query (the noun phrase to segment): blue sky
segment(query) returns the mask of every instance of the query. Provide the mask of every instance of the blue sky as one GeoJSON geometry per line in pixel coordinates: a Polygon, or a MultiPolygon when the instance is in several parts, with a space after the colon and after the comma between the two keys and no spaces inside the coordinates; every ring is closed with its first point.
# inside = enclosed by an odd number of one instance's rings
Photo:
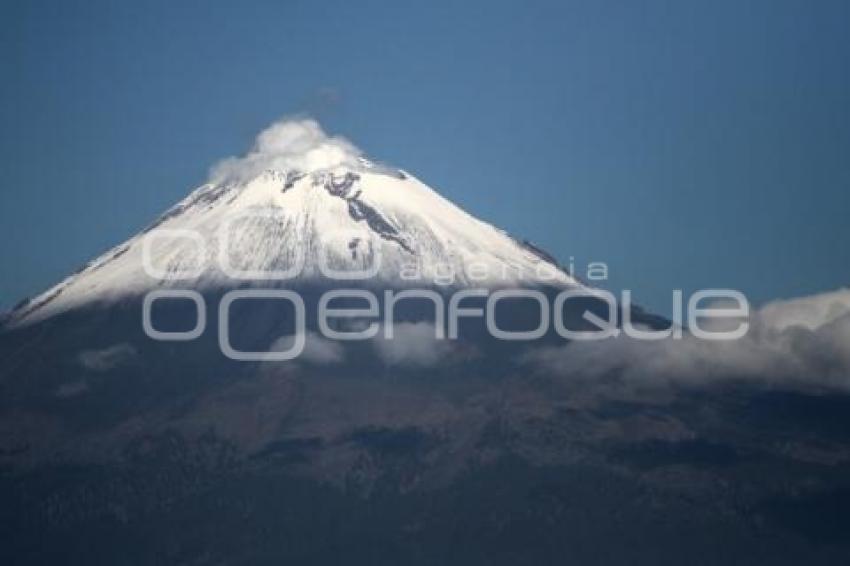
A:
{"type": "Polygon", "coordinates": [[[283,114],[310,113],[330,132],[348,137],[373,157],[405,168],[471,212],[545,248],[564,261],[609,263],[612,289],[632,288],[639,301],[664,313],[673,288],[728,287],[743,290],[754,303],[834,289],[850,282],[850,2],[789,2],[747,2],[451,2],[3,2],[0,20],[0,219],[1,309],[45,288],[92,257],[129,236],[203,180],[214,161],[246,151],[256,133],[283,114]]]}

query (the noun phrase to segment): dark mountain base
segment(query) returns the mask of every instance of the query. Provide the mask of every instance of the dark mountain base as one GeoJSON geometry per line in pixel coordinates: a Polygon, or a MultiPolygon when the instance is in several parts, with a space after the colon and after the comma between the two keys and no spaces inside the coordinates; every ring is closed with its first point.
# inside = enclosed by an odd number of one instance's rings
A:
{"type": "MultiPolygon", "coordinates": [[[[768,394],[726,393],[721,398],[690,393],[662,407],[639,403],[605,402],[577,410],[563,409],[540,418],[511,407],[468,422],[472,435],[447,425],[363,424],[327,437],[292,436],[298,427],[279,429],[274,440],[250,451],[213,431],[191,438],[177,428],[138,437],[126,445],[116,462],[96,464],[41,464],[32,469],[6,469],[0,481],[0,560],[4,564],[433,564],[529,564],[552,563],[607,564],[837,564],[850,560],[850,544],[844,535],[850,526],[848,447],[836,428],[837,406],[850,407],[850,399],[768,394]],[[676,439],[672,431],[682,424],[696,436],[676,439]],[[820,451],[807,442],[818,434],[820,451]],[[788,416],[807,413],[792,424],[788,416]]],[[[478,411],[472,398],[461,394],[468,412],[478,411]]],[[[516,385],[501,385],[500,394],[516,393],[516,385]]]]}
{"type": "MultiPolygon", "coordinates": [[[[393,367],[362,351],[329,365],[240,363],[224,360],[212,335],[187,344],[148,341],[138,326],[138,304],[76,314],[4,336],[0,347],[0,563],[5,564],[535,564],[836,564],[850,562],[850,396],[771,391],[726,379],[722,385],[683,387],[624,379],[615,373],[591,381],[529,370],[511,348],[493,349],[475,343],[479,355],[419,369],[393,367]]],[[[262,336],[272,336],[278,319],[255,312],[233,322],[262,336]]]]}

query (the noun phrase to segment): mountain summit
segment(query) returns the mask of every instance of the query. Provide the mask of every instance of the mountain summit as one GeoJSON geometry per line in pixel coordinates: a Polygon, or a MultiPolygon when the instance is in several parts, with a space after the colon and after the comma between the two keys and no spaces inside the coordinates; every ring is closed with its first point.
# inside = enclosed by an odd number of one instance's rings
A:
{"type": "Polygon", "coordinates": [[[546,253],[466,213],[407,172],[370,162],[347,140],[326,135],[313,120],[280,121],[261,133],[251,151],[242,157],[226,159],[213,168],[209,180],[161,216],[150,227],[87,264],[81,270],[16,309],[10,316],[12,325],[28,324],[92,302],[114,301],[162,287],[201,289],[236,287],[247,280],[275,286],[333,280],[341,284],[355,280],[382,287],[428,286],[481,287],[552,286],[562,288],[580,285],[546,253]]]}

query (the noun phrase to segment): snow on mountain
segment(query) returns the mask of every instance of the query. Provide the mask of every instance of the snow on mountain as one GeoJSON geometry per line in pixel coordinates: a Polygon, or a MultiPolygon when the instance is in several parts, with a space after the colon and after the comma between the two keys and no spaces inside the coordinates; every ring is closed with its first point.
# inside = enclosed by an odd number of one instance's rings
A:
{"type": "Polygon", "coordinates": [[[213,168],[209,180],[161,216],[152,226],[101,256],[55,286],[17,308],[10,316],[12,325],[27,324],[90,302],[108,302],[162,287],[194,289],[225,288],[243,284],[246,279],[259,286],[278,286],[314,282],[345,284],[357,278],[369,285],[397,287],[443,285],[457,287],[505,287],[534,285],[573,286],[581,285],[557,266],[549,255],[466,213],[408,173],[369,162],[348,140],[327,136],[312,119],[277,122],[259,135],[253,149],[243,157],[226,159],[213,168]]]}

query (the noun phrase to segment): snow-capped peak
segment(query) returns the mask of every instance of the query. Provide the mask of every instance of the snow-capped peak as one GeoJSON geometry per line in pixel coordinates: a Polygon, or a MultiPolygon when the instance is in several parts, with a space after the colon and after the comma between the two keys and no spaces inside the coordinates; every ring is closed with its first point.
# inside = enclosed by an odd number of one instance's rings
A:
{"type": "Polygon", "coordinates": [[[579,285],[546,254],[469,215],[408,173],[369,162],[354,145],[342,138],[327,136],[313,120],[277,122],[259,135],[252,150],[245,157],[225,159],[212,170],[211,179],[165,213],[147,229],[88,264],[82,270],[12,312],[12,323],[27,323],[91,302],[116,300],[164,286],[189,289],[224,288],[244,284],[245,279],[264,286],[316,283],[344,285],[354,279],[383,287],[446,286],[456,287],[567,286],[579,285]]]}

